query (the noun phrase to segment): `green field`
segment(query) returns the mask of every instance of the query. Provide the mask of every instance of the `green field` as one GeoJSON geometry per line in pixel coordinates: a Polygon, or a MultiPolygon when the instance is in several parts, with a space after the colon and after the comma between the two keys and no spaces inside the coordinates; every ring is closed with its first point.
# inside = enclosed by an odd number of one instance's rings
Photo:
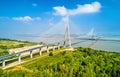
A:
{"type": "Polygon", "coordinates": [[[98,50],[94,50],[89,48],[84,48],[78,47],[80,48],[75,48],[75,51],[71,52],[72,51],[66,51],[66,50],[57,54],[54,54],[50,56],[46,56],[33,61],[28,62],[21,65],[17,66],[16,67],[4,70],[0,70],[0,77],[120,77],[120,53],[108,52],[98,50]]]}
{"type": "Polygon", "coordinates": [[[29,46],[37,44],[36,43],[25,41],[14,40],[8,39],[0,39],[0,56],[3,56],[8,54],[9,53],[9,49],[20,48],[20,47],[29,46]]]}

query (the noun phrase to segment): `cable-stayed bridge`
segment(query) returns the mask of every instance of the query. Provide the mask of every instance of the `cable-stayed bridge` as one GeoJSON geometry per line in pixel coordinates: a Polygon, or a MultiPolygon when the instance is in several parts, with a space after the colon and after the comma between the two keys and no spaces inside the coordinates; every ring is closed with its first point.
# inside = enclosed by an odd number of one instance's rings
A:
{"type": "MultiPolygon", "coordinates": [[[[65,34],[63,35],[48,35],[47,39],[48,38],[55,38],[56,39],[61,38],[64,40],[56,42],[49,44],[44,45],[40,45],[30,48],[23,50],[25,49],[21,49],[21,51],[16,50],[16,53],[14,53],[4,56],[0,57],[0,59],[2,62],[1,61],[2,67],[5,67],[6,66],[5,62],[6,64],[6,60],[14,56],[17,56],[18,58],[18,62],[21,62],[21,55],[25,53],[29,53],[31,59],[33,56],[34,49],[35,50],[37,50],[38,48],[39,54],[40,55],[42,55],[43,50],[42,52],[43,47],[45,52],[46,50],[48,54],[49,52],[49,50],[52,49],[54,51],[56,47],[59,51],[60,47],[65,47],[72,48],[72,45],[79,44],[77,43],[85,42],[87,40],[91,40],[92,41],[91,45],[93,45],[98,41],[115,41],[120,42],[120,39],[117,39],[105,38],[98,36],[96,36],[95,30],[93,27],[92,29],[88,34],[87,36],[73,36],[75,37],[71,36],[69,26],[69,19],[67,15],[66,19],[67,17],[66,21],[65,34]],[[72,40],[75,39],[83,40],[84,41],[76,42],[72,43],[71,40],[72,40]]],[[[44,36],[32,36],[33,37],[47,37],[43,35],[44,36]]],[[[27,35],[24,36],[30,37],[32,37],[30,36],[32,35],[27,36],[27,35]]]]}

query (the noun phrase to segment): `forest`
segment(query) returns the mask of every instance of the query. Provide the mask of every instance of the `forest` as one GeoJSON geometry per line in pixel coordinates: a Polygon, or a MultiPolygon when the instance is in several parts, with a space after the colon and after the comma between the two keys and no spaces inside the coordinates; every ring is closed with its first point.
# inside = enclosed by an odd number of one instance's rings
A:
{"type": "Polygon", "coordinates": [[[49,56],[43,57],[39,59],[25,63],[22,64],[5,70],[0,69],[0,77],[120,77],[120,53],[114,52],[108,52],[100,50],[95,50],[88,48],[76,47],[78,48],[74,48],[74,51],[69,51],[65,50],[56,54],[55,54],[52,52],[49,53],[49,56]]]}

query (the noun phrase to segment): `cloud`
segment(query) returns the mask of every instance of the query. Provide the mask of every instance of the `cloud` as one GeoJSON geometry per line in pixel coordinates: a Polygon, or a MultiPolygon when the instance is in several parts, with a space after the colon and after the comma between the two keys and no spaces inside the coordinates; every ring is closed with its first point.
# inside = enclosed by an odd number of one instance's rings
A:
{"type": "Polygon", "coordinates": [[[76,9],[68,9],[63,6],[57,6],[52,8],[56,11],[52,14],[57,15],[64,16],[68,14],[71,15],[85,14],[88,13],[94,13],[99,12],[102,6],[101,5],[99,2],[94,2],[90,4],[79,5],[78,4],[76,9]]]}
{"type": "Polygon", "coordinates": [[[33,18],[29,16],[25,16],[23,17],[14,17],[11,19],[18,21],[28,22],[29,21],[40,20],[42,18],[38,17],[33,18]]]}
{"type": "Polygon", "coordinates": [[[58,15],[65,16],[67,13],[67,9],[63,6],[57,6],[52,8],[56,11],[54,14],[54,15],[58,15]]]}
{"type": "Polygon", "coordinates": [[[32,6],[36,7],[38,5],[35,3],[33,3],[32,6]]]}

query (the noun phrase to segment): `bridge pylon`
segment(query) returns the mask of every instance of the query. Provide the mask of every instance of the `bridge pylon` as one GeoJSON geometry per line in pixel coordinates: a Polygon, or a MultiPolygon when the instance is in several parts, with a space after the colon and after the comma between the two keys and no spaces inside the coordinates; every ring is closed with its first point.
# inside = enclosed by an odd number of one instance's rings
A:
{"type": "Polygon", "coordinates": [[[66,25],[65,32],[65,36],[64,40],[65,39],[64,44],[65,48],[68,42],[68,47],[71,48],[72,48],[71,43],[70,31],[69,24],[69,16],[67,14],[66,19],[66,25]]]}

